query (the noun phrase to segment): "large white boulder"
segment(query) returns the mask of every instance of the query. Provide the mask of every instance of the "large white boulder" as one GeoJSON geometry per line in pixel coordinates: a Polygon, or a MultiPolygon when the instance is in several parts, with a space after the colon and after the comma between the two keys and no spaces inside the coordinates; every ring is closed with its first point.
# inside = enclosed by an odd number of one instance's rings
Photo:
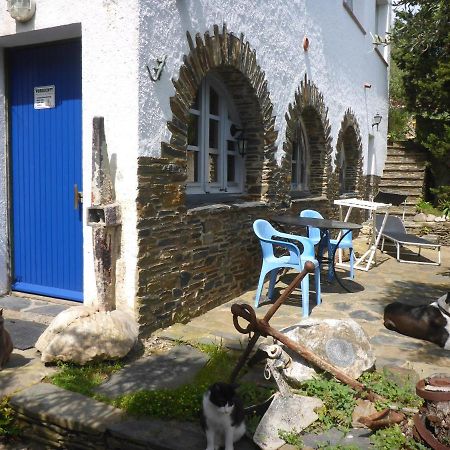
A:
{"type": "Polygon", "coordinates": [[[298,433],[318,419],[315,410],[323,406],[323,402],[319,398],[296,395],[283,396],[278,392],[261,420],[257,428],[253,437],[253,441],[263,450],[277,450],[285,444],[284,440],[280,436],[280,431],[290,432],[294,432],[298,433]]]}
{"type": "Polygon", "coordinates": [[[111,311],[101,311],[85,306],[74,306],[58,314],[39,338],[35,345],[36,349],[41,352],[41,361],[46,362],[62,361],[71,362],[83,365],[90,361],[122,359],[128,353],[136,342],[138,337],[138,325],[132,316],[126,312],[117,310],[111,311]]]}
{"type": "MultiPolygon", "coordinates": [[[[365,371],[373,367],[375,363],[375,357],[366,333],[358,323],[351,319],[338,320],[334,319],[308,319],[281,331],[292,340],[301,344],[349,376],[356,379],[365,371]]],[[[284,369],[282,373],[289,383],[294,385],[314,376],[315,372],[309,363],[293,351],[285,346],[284,350],[291,356],[292,362],[290,366],[284,369]]]]}

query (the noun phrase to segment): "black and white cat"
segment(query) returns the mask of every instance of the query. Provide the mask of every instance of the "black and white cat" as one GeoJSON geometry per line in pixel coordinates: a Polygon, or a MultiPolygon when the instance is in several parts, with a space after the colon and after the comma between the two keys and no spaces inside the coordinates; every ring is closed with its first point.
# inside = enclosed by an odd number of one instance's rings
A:
{"type": "Polygon", "coordinates": [[[244,419],[244,410],[241,399],[236,392],[236,385],[219,382],[214,384],[204,393],[202,405],[203,407],[202,425],[206,434],[207,442],[207,446],[206,450],[218,450],[221,446],[226,450],[234,450],[234,442],[237,442],[245,433],[246,429],[244,419]]]}

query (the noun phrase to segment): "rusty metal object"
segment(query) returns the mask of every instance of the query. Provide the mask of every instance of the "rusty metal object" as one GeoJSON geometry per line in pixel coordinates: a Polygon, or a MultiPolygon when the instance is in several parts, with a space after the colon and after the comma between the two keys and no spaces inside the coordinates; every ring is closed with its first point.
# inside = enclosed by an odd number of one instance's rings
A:
{"type": "Polygon", "coordinates": [[[437,374],[428,378],[422,379],[416,384],[416,393],[425,400],[425,405],[421,408],[420,413],[414,416],[414,422],[415,428],[414,433],[416,438],[420,438],[428,444],[433,450],[450,450],[450,448],[440,441],[449,437],[450,427],[450,416],[449,412],[450,392],[450,376],[437,374]]]}
{"type": "Polygon", "coordinates": [[[427,443],[433,450],[450,450],[450,447],[447,446],[439,442],[436,438],[428,429],[425,424],[425,417],[419,414],[415,414],[413,418],[415,427],[414,434],[415,438],[419,440],[421,439],[427,443]]]}
{"type": "Polygon", "coordinates": [[[358,421],[373,431],[391,426],[400,423],[405,420],[406,417],[405,414],[387,408],[381,411],[365,417],[361,417],[358,421]]]}
{"type": "Polygon", "coordinates": [[[115,286],[116,282],[115,275],[117,247],[117,236],[118,228],[121,223],[120,208],[115,202],[115,197],[110,168],[104,129],[104,117],[94,117],[93,122],[92,165],[92,185],[91,206],[87,211],[87,224],[93,228],[92,232],[93,244],[94,264],[97,292],[96,307],[101,311],[110,311],[115,309],[115,286]]]}
{"type": "Polygon", "coordinates": [[[425,379],[421,379],[416,385],[416,393],[422,398],[426,400],[437,402],[450,401],[450,390],[427,390],[425,385],[433,386],[437,388],[441,387],[449,389],[450,387],[450,378],[446,377],[439,377],[436,376],[425,379]]]}

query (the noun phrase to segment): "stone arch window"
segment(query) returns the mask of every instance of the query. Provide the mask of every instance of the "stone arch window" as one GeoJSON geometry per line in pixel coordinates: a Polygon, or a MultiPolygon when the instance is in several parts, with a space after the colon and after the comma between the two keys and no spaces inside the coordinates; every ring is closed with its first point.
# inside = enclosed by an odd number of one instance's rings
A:
{"type": "MultiPolygon", "coordinates": [[[[214,24],[212,36],[207,30],[203,36],[197,33],[194,40],[189,32],[186,33],[190,51],[185,55],[177,78],[172,80],[175,88],[175,94],[170,100],[172,118],[167,124],[171,134],[169,142],[162,142],[161,157],[171,159],[180,169],[180,174],[175,177],[181,189],[185,186],[185,194],[208,192],[226,192],[219,190],[227,188],[227,192],[245,193],[248,199],[275,201],[277,180],[277,164],[275,160],[277,132],[275,128],[275,119],[272,115],[273,107],[264,73],[257,63],[256,54],[242,34],[238,36],[228,32],[225,24],[221,30],[214,24]],[[227,109],[234,110],[227,122],[240,122],[248,142],[244,160],[235,157],[236,183],[229,179],[233,163],[231,159],[233,155],[230,149],[230,161],[226,158],[227,171],[218,164],[218,170],[222,175],[223,185],[208,182],[214,178],[215,170],[209,172],[207,163],[197,163],[197,173],[195,167],[195,159],[204,150],[193,148],[198,147],[192,139],[193,116],[200,118],[202,113],[195,99],[200,91],[199,101],[207,95],[202,93],[208,83],[217,87],[219,96],[222,100],[226,98],[227,109]],[[203,180],[208,180],[202,191],[200,173],[203,173],[203,180]]],[[[227,125],[224,125],[222,136],[219,140],[228,147],[227,125]]],[[[209,133],[202,130],[204,140],[211,136],[211,126],[209,133]]],[[[224,112],[219,121],[225,124],[227,120],[224,112]]],[[[205,115],[210,105],[202,109],[205,115]]],[[[181,201],[185,196],[179,195],[181,201]]]]}
{"type": "MultiPolygon", "coordinates": [[[[285,159],[290,165],[290,173],[291,197],[300,192],[316,196],[326,195],[328,181],[331,174],[331,144],[330,127],[328,117],[328,109],[324,103],[323,97],[314,84],[309,81],[305,74],[305,79],[301,83],[295,94],[295,100],[289,105],[286,117],[287,124],[286,131],[286,140],[283,145],[285,152],[285,159]],[[304,176],[305,182],[299,183],[292,179],[295,165],[298,174],[299,167],[296,153],[299,145],[301,133],[303,133],[303,144],[306,150],[305,154],[306,158],[303,160],[304,176]]],[[[283,161],[283,168],[287,165],[283,161]]]]}
{"type": "Polygon", "coordinates": [[[353,196],[362,195],[362,188],[359,186],[362,181],[362,148],[359,127],[353,112],[349,109],[345,114],[341,125],[341,129],[338,136],[335,163],[336,180],[338,184],[337,194],[342,195],[353,196]]]}
{"type": "Polygon", "coordinates": [[[305,192],[309,191],[309,181],[310,161],[309,146],[304,125],[300,120],[296,130],[296,137],[292,144],[291,175],[291,189],[294,191],[300,191],[305,192]]]}
{"type": "Polygon", "coordinates": [[[237,140],[231,133],[232,124],[241,128],[240,120],[231,98],[230,94],[218,78],[210,74],[203,79],[196,96],[193,104],[189,110],[187,153],[187,194],[197,194],[226,192],[231,193],[241,193],[243,189],[245,158],[238,150],[237,140]]]}

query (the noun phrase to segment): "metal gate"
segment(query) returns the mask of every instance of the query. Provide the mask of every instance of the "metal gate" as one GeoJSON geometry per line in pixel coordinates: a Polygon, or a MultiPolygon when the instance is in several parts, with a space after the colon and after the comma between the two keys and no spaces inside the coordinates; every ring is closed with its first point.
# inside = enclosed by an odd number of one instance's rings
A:
{"type": "Polygon", "coordinates": [[[12,274],[12,290],[79,301],[83,301],[83,254],[81,193],[82,188],[81,125],[81,44],[78,40],[48,45],[18,48],[8,51],[8,69],[11,178],[12,274]]]}

